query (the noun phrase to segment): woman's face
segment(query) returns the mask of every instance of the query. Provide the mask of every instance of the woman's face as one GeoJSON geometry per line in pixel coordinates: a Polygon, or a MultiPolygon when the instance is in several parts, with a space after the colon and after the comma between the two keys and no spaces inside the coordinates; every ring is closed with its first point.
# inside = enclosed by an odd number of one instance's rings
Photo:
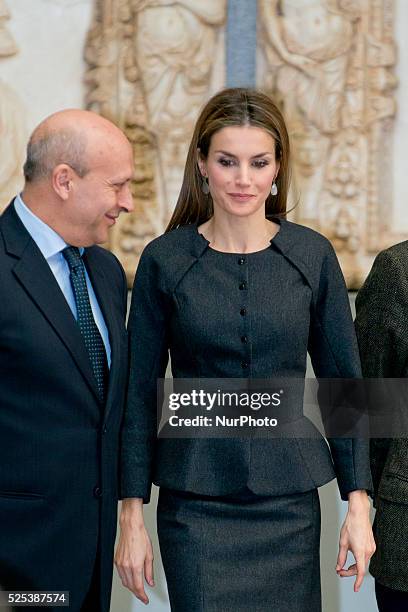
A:
{"type": "Polygon", "coordinates": [[[269,194],[272,183],[279,170],[279,162],[275,161],[275,142],[268,132],[260,128],[251,126],[235,126],[222,128],[212,136],[207,159],[199,159],[199,165],[202,176],[207,176],[215,213],[217,208],[233,215],[244,217],[260,211],[264,214],[265,201],[269,194]]]}

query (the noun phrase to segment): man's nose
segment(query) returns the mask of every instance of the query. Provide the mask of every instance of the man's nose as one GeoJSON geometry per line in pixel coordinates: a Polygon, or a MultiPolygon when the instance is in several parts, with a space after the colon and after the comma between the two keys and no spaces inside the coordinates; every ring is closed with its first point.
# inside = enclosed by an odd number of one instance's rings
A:
{"type": "Polygon", "coordinates": [[[118,205],[123,211],[128,212],[132,212],[134,209],[133,199],[130,184],[126,184],[120,192],[118,201],[118,205]]]}

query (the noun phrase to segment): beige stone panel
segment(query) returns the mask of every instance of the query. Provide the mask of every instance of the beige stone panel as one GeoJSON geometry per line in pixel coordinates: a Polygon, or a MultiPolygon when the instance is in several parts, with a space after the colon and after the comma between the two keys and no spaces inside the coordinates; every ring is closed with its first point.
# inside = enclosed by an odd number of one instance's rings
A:
{"type": "Polygon", "coordinates": [[[114,120],[126,133],[134,149],[136,176],[132,186],[135,204],[135,213],[121,218],[114,231],[110,245],[124,265],[131,282],[139,255],[145,243],[164,231],[174,207],[181,184],[187,150],[199,109],[212,92],[224,85],[224,66],[223,33],[226,16],[226,0],[182,0],[175,2],[164,0],[96,0],[94,16],[86,45],[85,56],[88,66],[85,78],[87,83],[86,106],[114,120]]]}
{"type": "Polygon", "coordinates": [[[0,212],[4,209],[17,192],[21,190],[23,184],[22,167],[24,161],[25,153],[26,133],[24,128],[23,111],[22,105],[20,100],[16,93],[8,86],[0,80],[0,212]]]}
{"type": "Polygon", "coordinates": [[[0,57],[4,57],[8,56],[13,55],[18,51],[17,45],[8,29],[7,30],[6,22],[10,17],[10,13],[6,5],[5,0],[0,0],[0,57]]]}
{"type": "Polygon", "coordinates": [[[294,176],[293,200],[298,203],[292,214],[293,219],[318,230],[330,238],[339,256],[349,287],[358,288],[370,269],[374,255],[383,248],[401,238],[392,231],[384,211],[391,211],[393,204],[392,149],[393,145],[393,128],[396,111],[395,90],[398,84],[395,74],[396,48],[394,37],[394,0],[263,0],[259,0],[259,58],[263,68],[259,72],[259,85],[267,89],[277,100],[284,112],[289,128],[293,150],[294,176]]]}
{"type": "MultiPolygon", "coordinates": [[[[4,209],[14,195],[21,189],[23,181],[22,176],[22,166],[24,158],[25,139],[24,118],[22,103],[16,92],[0,79],[0,212],[4,209]]],[[[7,28],[7,21],[11,16],[4,0],[0,0],[0,62],[6,62],[8,57],[18,53],[18,47],[11,33],[7,28]]]]}

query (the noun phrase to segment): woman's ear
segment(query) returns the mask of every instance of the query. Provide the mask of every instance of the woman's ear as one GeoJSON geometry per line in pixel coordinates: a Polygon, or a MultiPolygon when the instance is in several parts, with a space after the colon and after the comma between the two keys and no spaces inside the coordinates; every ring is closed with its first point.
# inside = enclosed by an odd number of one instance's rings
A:
{"type": "Polygon", "coordinates": [[[197,161],[200,172],[203,177],[207,177],[207,174],[206,163],[203,157],[199,148],[197,150],[197,161]]]}

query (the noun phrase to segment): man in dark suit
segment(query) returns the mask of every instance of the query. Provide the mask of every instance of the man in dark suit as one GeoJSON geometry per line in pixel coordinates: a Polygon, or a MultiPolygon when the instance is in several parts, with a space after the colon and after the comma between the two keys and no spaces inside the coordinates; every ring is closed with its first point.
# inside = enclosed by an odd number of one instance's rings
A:
{"type": "MultiPolygon", "coordinates": [[[[364,376],[370,378],[404,378],[408,376],[408,240],[381,252],[377,257],[371,271],[356,300],[356,327],[364,376]]],[[[401,438],[396,439],[386,438],[373,438],[370,443],[370,459],[374,485],[376,512],[374,527],[377,550],[370,563],[370,571],[375,578],[377,601],[380,612],[396,612],[408,610],[408,439],[401,438]]],[[[396,410],[396,404],[390,397],[389,410],[396,410]]],[[[397,416],[391,413],[389,419],[396,423],[397,416]]],[[[402,398],[397,398],[399,405],[402,398]]]]}
{"type": "Polygon", "coordinates": [[[109,610],[117,507],[118,442],[127,372],[127,341],[125,322],[127,289],[124,271],[113,254],[95,245],[107,241],[109,228],[114,225],[119,214],[133,210],[130,183],[133,173],[132,149],[124,134],[110,122],[91,112],[69,109],[52,115],[37,127],[28,143],[24,191],[7,206],[0,220],[0,583],[5,590],[69,591],[71,610],[109,610]]]}

